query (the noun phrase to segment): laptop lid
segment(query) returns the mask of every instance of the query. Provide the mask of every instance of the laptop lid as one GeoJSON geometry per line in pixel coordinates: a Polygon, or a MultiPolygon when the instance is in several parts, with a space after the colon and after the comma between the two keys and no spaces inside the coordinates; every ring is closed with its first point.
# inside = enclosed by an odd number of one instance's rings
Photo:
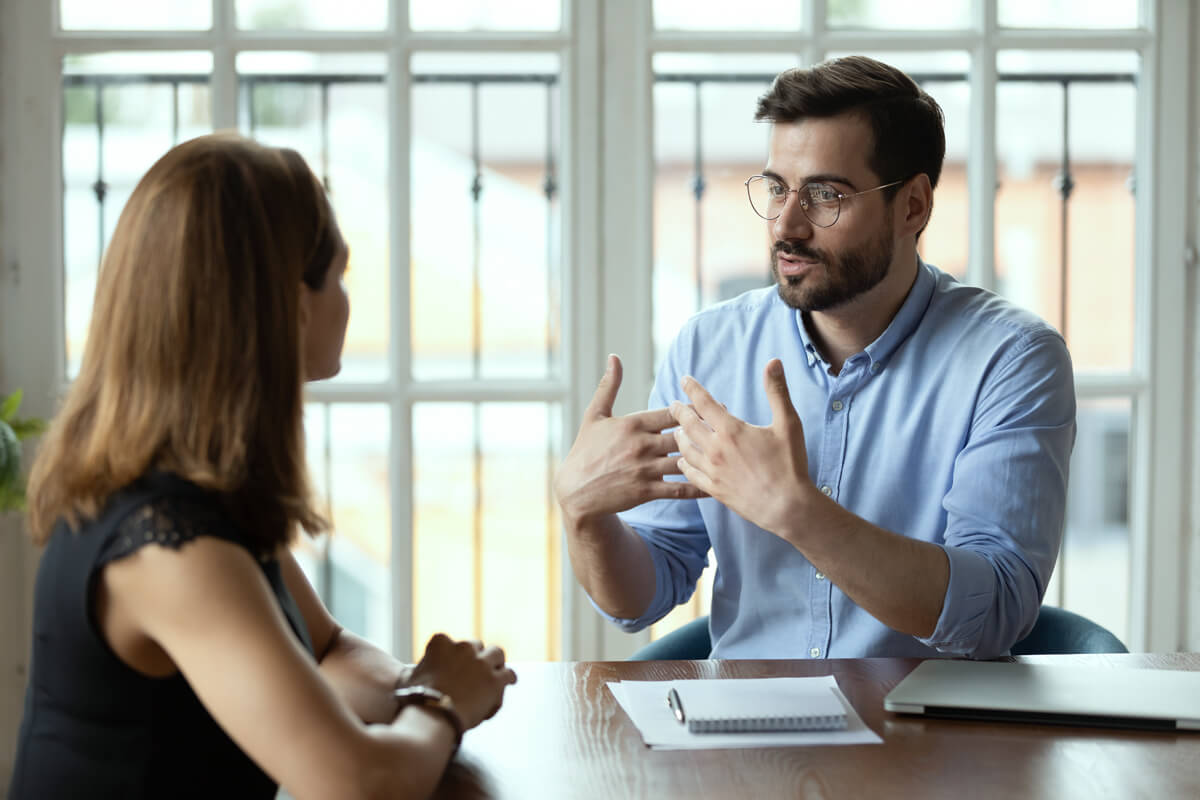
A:
{"type": "Polygon", "coordinates": [[[1200,672],[1089,666],[953,660],[930,660],[923,662],[884,697],[885,711],[975,720],[996,720],[1166,730],[1200,730],[1200,672]]]}

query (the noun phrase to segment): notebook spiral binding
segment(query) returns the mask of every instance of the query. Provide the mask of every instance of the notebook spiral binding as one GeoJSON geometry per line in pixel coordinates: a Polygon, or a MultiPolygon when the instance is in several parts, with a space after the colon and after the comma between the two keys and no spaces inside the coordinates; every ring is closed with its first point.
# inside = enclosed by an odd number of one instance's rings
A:
{"type": "Polygon", "coordinates": [[[813,715],[809,716],[790,716],[776,717],[700,719],[690,718],[686,721],[690,733],[735,733],[819,731],[841,730],[847,728],[847,719],[845,715],[813,715]]]}

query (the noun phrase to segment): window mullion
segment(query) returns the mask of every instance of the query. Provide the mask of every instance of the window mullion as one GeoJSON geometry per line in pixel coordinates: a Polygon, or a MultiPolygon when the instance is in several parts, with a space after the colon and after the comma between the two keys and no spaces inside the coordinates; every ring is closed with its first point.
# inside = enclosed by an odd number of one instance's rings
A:
{"type": "Polygon", "coordinates": [[[389,51],[388,90],[389,214],[389,300],[390,304],[389,363],[392,381],[397,390],[392,397],[389,458],[390,492],[392,500],[390,562],[393,654],[404,661],[414,661],[419,654],[413,652],[414,623],[413,619],[414,589],[413,524],[414,520],[411,349],[410,213],[411,203],[411,98],[409,18],[406,0],[389,0],[389,25],[393,35],[389,51]]]}
{"type": "Polygon", "coordinates": [[[994,40],[997,0],[976,0],[976,22],[982,34],[972,52],[970,131],[968,149],[968,212],[969,216],[967,281],[992,291],[996,287],[995,255],[995,204],[997,179],[996,156],[996,97],[997,83],[996,50],[994,40]]]}
{"type": "Polygon", "coordinates": [[[212,39],[213,65],[211,103],[212,122],[215,130],[231,130],[237,128],[238,86],[236,68],[236,50],[233,40],[236,25],[234,0],[213,0],[213,20],[212,39]]]}

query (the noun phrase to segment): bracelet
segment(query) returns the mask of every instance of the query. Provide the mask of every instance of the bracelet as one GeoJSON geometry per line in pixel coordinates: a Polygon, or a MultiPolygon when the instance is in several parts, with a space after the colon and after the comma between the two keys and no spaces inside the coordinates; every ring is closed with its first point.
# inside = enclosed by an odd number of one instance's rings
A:
{"type": "Polygon", "coordinates": [[[465,729],[464,724],[449,695],[431,687],[418,685],[394,690],[394,695],[398,701],[397,714],[405,707],[411,705],[417,705],[439,712],[452,726],[455,736],[455,751],[459,748],[465,729]]]}

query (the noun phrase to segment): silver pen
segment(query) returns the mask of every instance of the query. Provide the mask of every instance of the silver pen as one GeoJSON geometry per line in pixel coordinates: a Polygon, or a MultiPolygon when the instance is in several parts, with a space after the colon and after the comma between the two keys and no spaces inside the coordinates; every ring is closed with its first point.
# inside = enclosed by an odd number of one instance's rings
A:
{"type": "Polygon", "coordinates": [[[686,718],[682,702],[675,688],[670,688],[667,697],[667,701],[677,721],[681,724],[686,723],[686,718]]]}

